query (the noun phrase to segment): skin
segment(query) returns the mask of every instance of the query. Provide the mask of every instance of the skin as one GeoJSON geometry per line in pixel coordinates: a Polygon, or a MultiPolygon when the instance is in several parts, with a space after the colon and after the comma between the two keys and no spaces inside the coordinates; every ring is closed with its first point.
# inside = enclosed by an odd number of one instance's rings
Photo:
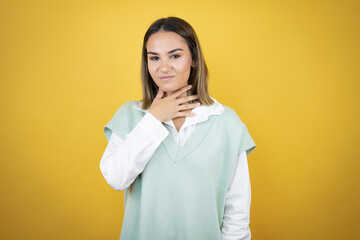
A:
{"type": "Polygon", "coordinates": [[[187,90],[191,89],[192,86],[188,85],[188,81],[192,64],[193,62],[190,51],[184,39],[176,33],[172,32],[165,32],[161,31],[151,35],[149,38],[146,46],[148,54],[148,70],[155,83],[159,88],[158,92],[150,107],[149,112],[160,121],[163,122],[172,119],[177,130],[179,131],[186,118],[196,115],[190,111],[200,105],[200,103],[189,104],[188,102],[199,98],[195,95],[187,96],[187,90]],[[174,76],[172,79],[168,80],[159,79],[164,76],[174,76]]]}

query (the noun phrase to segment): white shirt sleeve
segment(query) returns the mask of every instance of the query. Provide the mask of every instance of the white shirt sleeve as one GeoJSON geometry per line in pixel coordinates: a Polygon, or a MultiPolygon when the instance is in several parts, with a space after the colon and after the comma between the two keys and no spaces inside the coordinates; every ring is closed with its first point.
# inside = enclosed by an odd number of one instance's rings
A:
{"type": "Polygon", "coordinates": [[[222,236],[222,240],[251,240],[251,232],[249,227],[250,217],[251,191],[250,179],[249,174],[247,158],[246,152],[242,152],[239,156],[236,168],[227,193],[226,198],[224,214],[223,221],[222,236]]]}
{"type": "Polygon", "coordinates": [[[100,162],[100,168],[104,177],[110,186],[116,190],[120,191],[129,187],[136,178],[144,169],[154,152],[169,133],[165,126],[148,111],[144,116],[129,134],[127,134],[124,140],[114,133],[111,134],[108,144],[100,162]]]}

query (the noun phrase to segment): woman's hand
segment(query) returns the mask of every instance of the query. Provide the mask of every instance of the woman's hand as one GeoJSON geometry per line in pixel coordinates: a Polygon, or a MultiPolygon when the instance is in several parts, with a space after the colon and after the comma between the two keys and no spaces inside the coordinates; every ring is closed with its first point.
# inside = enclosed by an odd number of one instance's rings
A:
{"type": "Polygon", "coordinates": [[[163,90],[159,88],[159,90],[150,107],[149,112],[161,122],[164,122],[171,119],[181,117],[195,116],[195,113],[185,112],[186,111],[194,108],[200,105],[200,103],[193,103],[191,104],[187,102],[198,99],[197,95],[186,96],[184,97],[178,97],[182,94],[193,87],[190,85],[188,85],[176,91],[172,94],[162,98],[164,94],[163,90]]]}

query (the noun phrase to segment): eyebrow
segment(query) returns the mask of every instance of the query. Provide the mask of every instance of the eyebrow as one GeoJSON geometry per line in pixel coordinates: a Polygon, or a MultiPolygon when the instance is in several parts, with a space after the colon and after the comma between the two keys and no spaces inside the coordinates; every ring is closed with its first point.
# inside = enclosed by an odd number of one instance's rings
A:
{"type": "MultiPolygon", "coordinates": [[[[170,54],[176,51],[183,51],[183,49],[179,48],[175,48],[177,49],[174,49],[168,52],[168,54],[170,54]]],[[[160,55],[158,53],[154,52],[147,52],[147,54],[160,55]]]]}

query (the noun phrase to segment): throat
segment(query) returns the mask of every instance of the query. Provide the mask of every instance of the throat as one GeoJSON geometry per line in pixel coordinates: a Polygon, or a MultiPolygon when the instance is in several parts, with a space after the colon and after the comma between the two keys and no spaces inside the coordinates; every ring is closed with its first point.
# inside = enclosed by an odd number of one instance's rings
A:
{"type": "Polygon", "coordinates": [[[186,119],[186,117],[178,117],[180,118],[176,118],[172,119],[172,120],[177,131],[178,132],[179,132],[186,119]]]}

